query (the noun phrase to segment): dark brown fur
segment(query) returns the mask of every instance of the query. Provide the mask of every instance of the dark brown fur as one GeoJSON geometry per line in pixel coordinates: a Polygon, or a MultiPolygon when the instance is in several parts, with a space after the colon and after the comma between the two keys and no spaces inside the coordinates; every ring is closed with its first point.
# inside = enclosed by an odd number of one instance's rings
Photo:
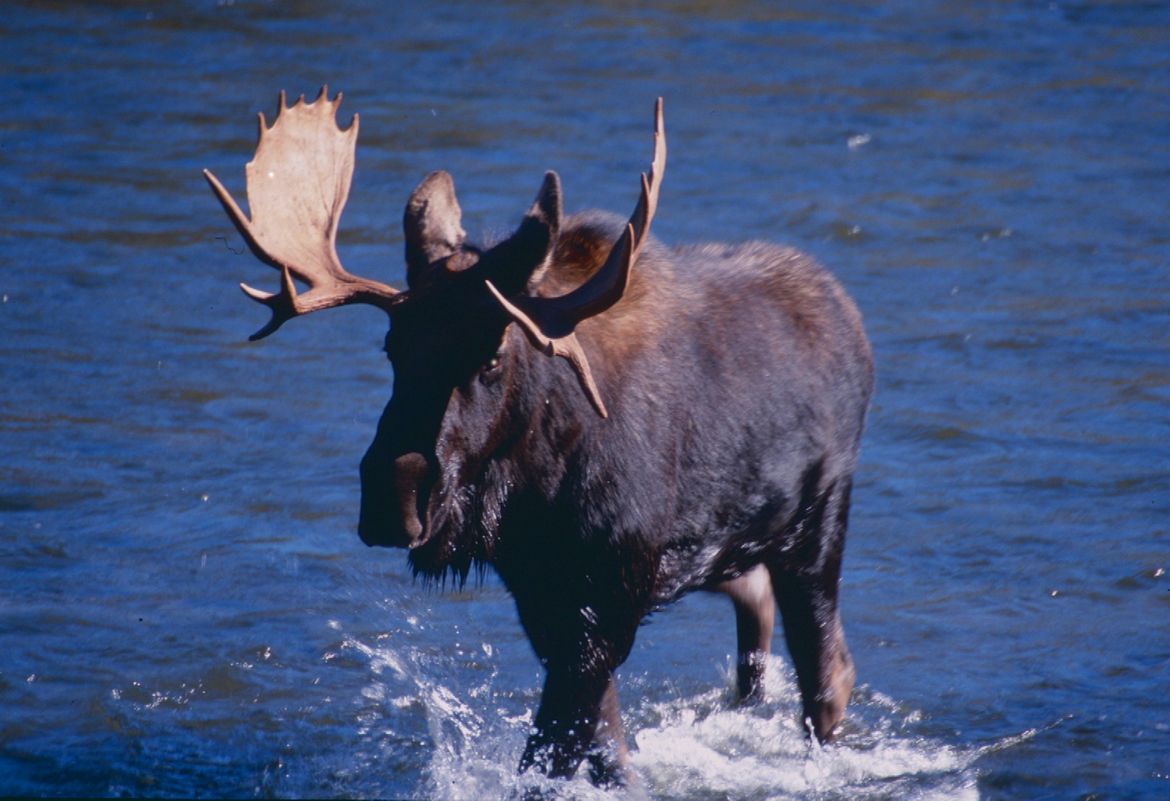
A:
{"type": "Polygon", "coordinates": [[[539,353],[481,287],[486,277],[529,295],[559,297],[584,282],[602,263],[623,228],[620,219],[595,212],[533,226],[531,214],[515,237],[488,251],[463,247],[460,270],[419,272],[417,297],[392,314],[391,334],[424,354],[419,360],[391,346],[396,390],[363,466],[363,538],[370,544],[409,544],[411,564],[421,576],[466,575],[475,564],[493,566],[515,598],[522,625],[547,672],[546,687],[521,767],[567,776],[588,755],[597,779],[620,778],[625,751],[612,673],[628,656],[640,620],[655,609],[696,588],[726,592],[734,600],[740,653],[740,691],[757,696],[772,625],[772,603],[781,611],[809,723],[818,738],[827,739],[842,716],[854,675],[835,603],[852,475],[872,382],[871,357],[857,310],[833,277],[802,253],[765,243],[668,248],[652,240],[645,245],[623,298],[611,309],[576,326],[610,417],[602,420],[591,407],[566,362],[539,353]],[[403,519],[421,533],[404,535],[403,519]]]}

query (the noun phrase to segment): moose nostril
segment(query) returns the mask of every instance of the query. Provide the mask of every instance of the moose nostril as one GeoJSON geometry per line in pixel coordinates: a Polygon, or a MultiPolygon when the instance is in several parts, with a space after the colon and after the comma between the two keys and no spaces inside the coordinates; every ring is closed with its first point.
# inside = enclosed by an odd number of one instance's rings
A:
{"type": "Polygon", "coordinates": [[[427,471],[427,460],[419,453],[409,453],[394,459],[394,479],[396,488],[400,495],[405,491],[416,491],[420,485],[427,471]]]}
{"type": "Polygon", "coordinates": [[[420,494],[425,477],[428,471],[427,461],[420,453],[409,453],[394,459],[394,485],[399,505],[403,529],[410,543],[416,543],[423,536],[423,527],[420,517],[420,494]]]}
{"type": "Polygon", "coordinates": [[[395,470],[426,470],[426,459],[421,453],[415,452],[409,452],[394,458],[394,464],[395,470]]]}

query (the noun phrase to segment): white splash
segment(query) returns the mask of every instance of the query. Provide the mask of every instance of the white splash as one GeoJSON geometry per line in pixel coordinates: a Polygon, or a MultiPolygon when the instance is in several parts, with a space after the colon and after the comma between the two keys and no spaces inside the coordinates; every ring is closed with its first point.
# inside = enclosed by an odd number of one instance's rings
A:
{"type": "Polygon", "coordinates": [[[893,704],[862,689],[856,695],[839,743],[823,747],[812,744],[798,724],[797,689],[785,662],[773,657],[768,666],[769,681],[765,701],[755,706],[738,707],[731,702],[732,670],[725,670],[724,687],[696,696],[682,696],[644,704],[644,725],[635,731],[633,762],[652,798],[689,799],[828,799],[903,798],[978,801],[974,774],[968,770],[974,755],[967,756],[942,743],[894,734],[893,704]]]}
{"type": "MultiPolygon", "coordinates": [[[[423,715],[433,747],[418,789],[419,795],[441,801],[517,798],[533,787],[555,789],[554,797],[584,801],[633,798],[703,801],[710,799],[750,799],[760,801],[900,798],[915,801],[979,801],[973,764],[980,754],[912,734],[920,716],[865,688],[856,690],[840,742],[824,747],[812,745],[799,725],[797,691],[790,669],[779,657],[770,660],[768,689],[763,703],[741,707],[733,703],[734,670],[729,664],[722,673],[712,670],[713,689],[696,694],[672,690],[654,676],[623,676],[626,727],[639,786],[615,793],[599,790],[588,783],[583,769],[574,780],[554,782],[531,776],[517,776],[515,770],[531,724],[535,692],[522,699],[495,686],[495,665],[479,684],[455,690],[433,677],[433,660],[382,644],[373,647],[347,636],[344,647],[365,655],[372,676],[362,696],[396,709],[415,708],[423,715]],[[396,689],[389,693],[382,674],[390,669],[396,689]]],[[[477,651],[491,662],[493,648],[483,647],[477,651]]]]}

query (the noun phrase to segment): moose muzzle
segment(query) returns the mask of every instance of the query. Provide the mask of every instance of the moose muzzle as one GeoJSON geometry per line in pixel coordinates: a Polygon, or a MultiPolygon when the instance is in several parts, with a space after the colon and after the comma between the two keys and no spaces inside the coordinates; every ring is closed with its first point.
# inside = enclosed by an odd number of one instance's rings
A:
{"type": "Polygon", "coordinates": [[[425,457],[418,453],[406,453],[390,460],[377,454],[372,447],[361,462],[362,497],[359,524],[359,536],[366,545],[373,546],[414,548],[426,540],[422,516],[426,501],[426,480],[430,467],[425,457]]]}

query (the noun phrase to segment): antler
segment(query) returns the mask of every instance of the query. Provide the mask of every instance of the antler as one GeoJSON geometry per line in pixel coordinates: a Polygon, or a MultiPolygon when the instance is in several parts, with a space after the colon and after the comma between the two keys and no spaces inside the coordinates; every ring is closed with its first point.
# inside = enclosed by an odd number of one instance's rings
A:
{"type": "Polygon", "coordinates": [[[645,243],[656,208],[666,155],[662,97],[655,105],[654,157],[649,172],[641,174],[641,195],[625,230],[612,249],[605,263],[587,282],[565,295],[554,298],[520,296],[509,302],[489,280],[487,287],[512,318],[521,326],[535,346],[550,356],[561,356],[570,362],[584,391],[601,417],[607,417],[607,411],[598,391],[585,355],[575,334],[575,328],[582,321],[605,311],[621,298],[627,286],[631,269],[645,243]]]}
{"type": "Polygon", "coordinates": [[[203,173],[223,207],[257,258],[282,271],[281,289],[276,295],[241,284],[241,289],[253,299],[269,307],[273,316],[267,324],[249,338],[255,340],[268,336],[292,317],[335,306],[357,303],[374,305],[389,311],[404,295],[386,284],[349,274],[340,264],[335,247],[338,222],[348,196],[353,172],[358,120],[356,113],[349,128],[340,130],[335,118],[343,96],[340,92],[331,101],[325,86],[313,102],[306,104],[303,95],[289,108],[284,91],[280,93],[278,115],[271,127],[267,126],[263,112],[259,114],[259,140],[253,159],[245,166],[250,221],[218,179],[207,169],[203,173]],[[298,295],[292,280],[294,276],[310,286],[308,292],[298,295]]]}

